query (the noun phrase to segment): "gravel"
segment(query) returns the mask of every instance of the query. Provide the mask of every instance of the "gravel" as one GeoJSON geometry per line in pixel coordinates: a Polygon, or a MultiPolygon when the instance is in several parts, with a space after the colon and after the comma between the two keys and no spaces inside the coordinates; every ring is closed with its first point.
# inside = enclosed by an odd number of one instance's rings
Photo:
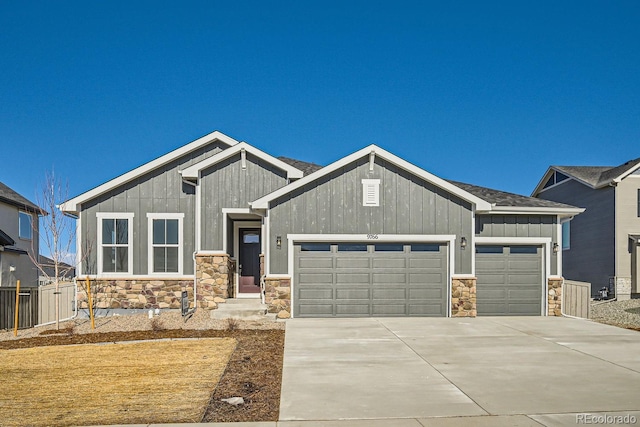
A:
{"type": "MultiPolygon", "coordinates": [[[[95,329],[91,329],[90,319],[76,319],[60,323],[60,328],[76,334],[82,334],[108,332],[117,332],[140,331],[159,329],[167,330],[172,329],[189,329],[198,330],[215,329],[219,330],[230,329],[285,329],[285,323],[266,318],[258,320],[212,319],[209,311],[199,309],[189,318],[183,319],[179,311],[164,311],[149,320],[148,314],[124,315],[113,315],[95,318],[95,329]]],[[[55,324],[26,329],[19,329],[17,338],[13,336],[13,330],[0,331],[0,341],[20,339],[34,337],[46,334],[50,331],[55,330],[55,324]]]]}
{"type": "Polygon", "coordinates": [[[633,299],[624,301],[593,301],[591,304],[591,320],[607,324],[633,329],[640,329],[640,299],[633,299]]]}

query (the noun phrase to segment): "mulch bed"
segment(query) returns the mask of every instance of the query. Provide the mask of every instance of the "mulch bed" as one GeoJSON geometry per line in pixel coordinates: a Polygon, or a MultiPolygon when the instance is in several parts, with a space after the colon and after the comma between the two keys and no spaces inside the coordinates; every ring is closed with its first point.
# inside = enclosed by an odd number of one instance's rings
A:
{"type": "Polygon", "coordinates": [[[284,350],[284,330],[185,330],[174,330],[96,333],[77,335],[71,333],[46,335],[18,340],[0,341],[0,349],[10,349],[57,345],[63,345],[171,338],[229,337],[237,339],[238,344],[229,362],[225,372],[212,395],[203,417],[203,422],[278,421],[282,372],[282,362],[284,350]],[[243,397],[245,403],[237,406],[222,402],[222,398],[243,397]]]}

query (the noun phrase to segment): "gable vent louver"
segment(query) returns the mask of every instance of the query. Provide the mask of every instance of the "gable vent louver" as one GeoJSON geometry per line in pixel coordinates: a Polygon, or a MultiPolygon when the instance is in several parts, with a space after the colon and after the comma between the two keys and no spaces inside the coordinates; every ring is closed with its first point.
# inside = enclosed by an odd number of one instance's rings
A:
{"type": "Polygon", "coordinates": [[[363,206],[379,206],[380,200],[379,193],[380,183],[380,179],[362,179],[363,193],[363,206]]]}

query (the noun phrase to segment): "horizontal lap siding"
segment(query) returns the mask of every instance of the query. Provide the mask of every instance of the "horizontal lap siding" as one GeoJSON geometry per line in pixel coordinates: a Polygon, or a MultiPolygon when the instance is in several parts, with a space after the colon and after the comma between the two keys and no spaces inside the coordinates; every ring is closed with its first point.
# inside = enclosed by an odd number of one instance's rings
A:
{"type": "Polygon", "coordinates": [[[99,247],[97,240],[97,212],[134,212],[133,227],[133,274],[147,274],[148,228],[147,213],[184,213],[183,225],[184,247],[183,260],[184,274],[193,274],[192,254],[195,249],[195,220],[194,216],[195,206],[195,194],[192,186],[183,183],[179,171],[219,152],[228,146],[218,142],[214,142],[165,165],[88,202],[83,203],[81,207],[81,234],[83,241],[83,251],[87,244],[91,247],[88,258],[83,264],[83,273],[97,274],[97,251],[99,247]]]}
{"type": "MultiPolygon", "coordinates": [[[[270,248],[270,274],[288,274],[288,250],[285,240],[287,234],[407,234],[412,235],[435,234],[454,234],[458,236],[470,236],[472,232],[472,217],[470,204],[382,159],[377,158],[373,172],[369,171],[368,157],[350,164],[273,202],[269,214],[271,231],[270,248]],[[380,179],[380,207],[363,206],[362,179],[380,179]],[[282,248],[276,248],[275,237],[279,235],[283,237],[282,248]]],[[[471,251],[463,251],[455,244],[455,273],[471,273],[471,251]]]]}

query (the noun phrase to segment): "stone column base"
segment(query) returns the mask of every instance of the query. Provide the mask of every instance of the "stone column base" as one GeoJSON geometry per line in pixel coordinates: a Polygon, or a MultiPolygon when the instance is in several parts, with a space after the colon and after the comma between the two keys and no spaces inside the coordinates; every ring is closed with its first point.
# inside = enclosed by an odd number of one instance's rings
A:
{"type": "Polygon", "coordinates": [[[562,316],[562,286],[564,282],[564,278],[549,278],[547,286],[548,294],[548,309],[547,316],[562,316]]]}
{"type": "Polygon", "coordinates": [[[197,303],[199,307],[207,309],[215,309],[219,303],[224,303],[226,299],[234,296],[235,261],[226,254],[206,255],[196,254],[197,303]]]}
{"type": "Polygon", "coordinates": [[[459,278],[453,277],[451,284],[451,317],[477,317],[476,298],[476,290],[477,278],[459,278]]]}
{"type": "Polygon", "coordinates": [[[265,302],[269,313],[276,313],[278,318],[284,319],[291,317],[291,280],[289,276],[272,276],[264,278],[265,292],[265,302]]]}
{"type": "Polygon", "coordinates": [[[629,277],[615,277],[614,281],[615,285],[615,296],[618,301],[630,300],[631,298],[632,279],[629,277]]]}

